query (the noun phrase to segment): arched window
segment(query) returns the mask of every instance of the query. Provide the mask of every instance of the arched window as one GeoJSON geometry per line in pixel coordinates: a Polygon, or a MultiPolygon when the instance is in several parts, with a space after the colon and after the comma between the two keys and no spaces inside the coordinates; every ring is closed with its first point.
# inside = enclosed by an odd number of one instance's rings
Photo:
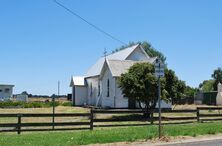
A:
{"type": "Polygon", "coordinates": [[[92,88],[92,83],[90,83],[90,96],[92,96],[92,91],[93,93],[92,88]]]}
{"type": "Polygon", "coordinates": [[[107,97],[111,96],[110,95],[110,92],[109,91],[110,87],[109,78],[107,81],[107,97]]]}
{"type": "Polygon", "coordinates": [[[100,96],[100,82],[98,82],[98,96],[100,96]]]}

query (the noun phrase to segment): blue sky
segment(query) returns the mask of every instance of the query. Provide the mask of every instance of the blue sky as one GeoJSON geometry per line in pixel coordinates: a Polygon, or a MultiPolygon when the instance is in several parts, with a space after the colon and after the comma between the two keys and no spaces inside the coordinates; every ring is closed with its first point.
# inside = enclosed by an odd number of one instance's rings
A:
{"type": "MultiPolygon", "coordinates": [[[[104,47],[109,52],[121,46],[121,44],[102,34],[69,13],[57,5],[51,0],[0,0],[0,54],[1,58],[0,65],[0,83],[15,84],[15,93],[26,91],[33,94],[46,94],[50,95],[57,92],[57,81],[60,80],[61,84],[61,93],[66,94],[71,91],[69,84],[71,75],[83,75],[87,70],[97,59],[103,55],[104,47]]],[[[203,80],[211,78],[212,70],[222,66],[222,45],[221,41],[222,37],[222,1],[218,0],[211,1],[211,0],[152,0],[96,0],[92,1],[88,0],[57,0],[68,7],[83,17],[121,40],[125,42],[146,40],[150,42],[155,48],[164,53],[167,57],[168,66],[176,72],[180,79],[185,80],[188,85],[195,87],[199,85],[203,80]]]]}

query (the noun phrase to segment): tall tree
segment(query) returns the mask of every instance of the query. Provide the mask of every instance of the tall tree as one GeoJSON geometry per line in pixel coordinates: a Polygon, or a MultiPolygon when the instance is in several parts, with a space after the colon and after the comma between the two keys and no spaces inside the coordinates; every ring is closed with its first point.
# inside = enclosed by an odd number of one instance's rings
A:
{"type": "Polygon", "coordinates": [[[219,82],[222,83],[222,69],[219,67],[218,69],[214,70],[214,74],[213,72],[212,77],[215,81],[213,85],[214,90],[217,91],[217,86],[219,82]]]}
{"type": "Polygon", "coordinates": [[[189,86],[186,86],[185,91],[185,93],[184,93],[186,97],[193,98],[195,95],[199,90],[198,88],[194,88],[189,86]]]}
{"type": "Polygon", "coordinates": [[[147,53],[150,57],[157,57],[158,56],[164,64],[166,62],[166,58],[163,53],[162,53],[154,48],[151,44],[146,41],[142,41],[144,42],[140,42],[142,46],[147,53]]]}
{"type": "Polygon", "coordinates": [[[209,80],[202,81],[204,82],[200,84],[199,87],[201,91],[205,92],[209,92],[214,90],[214,86],[215,80],[211,79],[209,80]]]}
{"type": "Polygon", "coordinates": [[[180,99],[182,97],[183,97],[185,92],[186,86],[185,82],[178,79],[178,78],[173,70],[169,69],[166,68],[165,71],[165,76],[166,84],[165,88],[168,94],[167,93],[167,97],[169,100],[170,98],[173,103],[174,103],[180,99]]]}
{"type": "MultiPolygon", "coordinates": [[[[130,98],[136,101],[141,104],[142,102],[145,106],[144,108],[147,113],[149,112],[147,111],[154,109],[156,105],[158,95],[157,94],[157,79],[155,75],[154,74],[155,70],[153,65],[148,63],[137,63],[131,67],[127,73],[122,74],[119,80],[119,86],[122,90],[124,96],[128,98],[130,98]]],[[[163,79],[161,80],[162,90],[162,98],[164,98],[167,91],[163,90],[165,86],[165,80],[163,79]]]]}

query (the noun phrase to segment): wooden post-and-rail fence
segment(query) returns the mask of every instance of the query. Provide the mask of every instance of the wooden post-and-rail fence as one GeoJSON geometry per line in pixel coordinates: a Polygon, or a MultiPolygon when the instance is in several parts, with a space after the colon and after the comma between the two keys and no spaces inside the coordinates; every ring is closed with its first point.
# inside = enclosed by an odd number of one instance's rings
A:
{"type": "Polygon", "coordinates": [[[18,119],[17,122],[18,123],[1,123],[0,121],[0,132],[16,132],[19,134],[23,131],[44,131],[63,130],[76,130],[91,129],[88,127],[81,127],[90,125],[90,121],[89,120],[86,122],[49,122],[39,123],[35,122],[31,123],[24,123],[22,122],[22,118],[38,118],[43,117],[47,118],[58,117],[87,117],[88,120],[90,116],[90,113],[60,113],[58,114],[0,114],[0,118],[13,118],[13,117],[18,119]],[[49,127],[53,127],[54,126],[58,126],[62,127],[69,126],[75,126],[74,128],[64,128],[54,129],[49,127]],[[37,128],[27,129],[27,127],[48,127],[46,128],[37,128]],[[76,126],[79,126],[79,127],[76,128],[76,126]],[[24,128],[26,129],[23,129],[24,128]]]}
{"type": "MultiPolygon", "coordinates": [[[[19,135],[23,131],[42,131],[65,130],[81,130],[88,129],[93,130],[94,127],[129,126],[138,126],[152,124],[159,119],[157,115],[158,111],[156,110],[152,111],[149,118],[144,118],[143,116],[137,117],[132,117],[136,115],[140,115],[144,114],[144,111],[139,109],[132,110],[124,109],[112,109],[108,110],[102,109],[91,109],[89,113],[69,113],[47,114],[0,114],[0,118],[17,118],[17,123],[2,123],[0,119],[0,132],[17,132],[19,135]],[[31,123],[26,123],[22,122],[22,118],[40,118],[38,117],[47,118],[51,118],[54,117],[75,117],[77,121],[73,122],[45,122],[39,123],[35,122],[31,123]],[[105,116],[96,116],[98,115],[111,115],[111,118],[104,118],[105,116]],[[127,124],[121,124],[121,122],[128,122],[127,124]],[[135,122],[133,124],[129,124],[129,122],[135,122]],[[49,128],[54,126],[58,128],[49,128]],[[84,122],[82,119],[85,117],[84,122]],[[76,122],[80,120],[82,122],[76,122]],[[38,128],[40,127],[46,127],[44,128],[38,128]],[[116,122],[117,124],[112,124],[116,122]],[[29,128],[32,127],[32,129],[29,128]]],[[[220,113],[221,107],[199,107],[194,110],[162,110],[163,115],[162,118],[163,121],[177,121],[181,122],[189,121],[193,122],[197,121],[198,122],[211,121],[222,120],[222,114],[220,113]],[[169,113],[172,114],[190,113],[194,116],[180,116],[182,115],[174,116],[163,116],[169,113]]]]}

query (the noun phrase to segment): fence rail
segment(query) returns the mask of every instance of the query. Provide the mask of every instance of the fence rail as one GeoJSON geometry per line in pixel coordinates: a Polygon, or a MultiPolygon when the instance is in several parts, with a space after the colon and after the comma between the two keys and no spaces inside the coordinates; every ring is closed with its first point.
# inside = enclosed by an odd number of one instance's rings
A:
{"type": "MultiPolygon", "coordinates": [[[[0,132],[17,132],[19,135],[23,131],[42,131],[63,130],[82,130],[89,129],[93,130],[94,127],[104,127],[127,126],[139,126],[151,124],[158,120],[158,115],[157,117],[158,110],[154,110],[149,112],[145,112],[144,110],[135,109],[137,110],[119,109],[113,109],[109,110],[99,109],[91,109],[90,113],[68,113],[46,114],[45,113],[39,114],[29,114],[31,113],[23,114],[0,114],[0,118],[7,118],[12,117],[17,118],[17,122],[13,123],[0,123],[0,132]],[[54,117],[77,117],[80,121],[69,122],[71,121],[65,122],[44,122],[36,123],[38,122],[28,123],[22,122],[22,118],[37,118],[41,117],[44,118],[46,117],[51,118],[54,117]],[[148,117],[144,116],[144,113],[148,113],[151,115],[148,117]],[[86,118],[86,121],[81,121],[81,117],[86,118]],[[106,114],[110,118],[104,118],[106,114]],[[55,126],[59,126],[60,127],[52,128],[55,126]],[[124,124],[125,121],[128,124],[124,124]],[[44,128],[38,128],[40,127],[46,127],[44,128]],[[5,129],[10,128],[12,129],[5,129]]],[[[218,112],[218,113],[214,112],[216,111],[222,110],[222,107],[199,107],[194,110],[170,110],[164,109],[162,113],[163,113],[162,120],[165,121],[178,121],[182,123],[188,121],[195,121],[199,122],[210,121],[215,121],[222,120],[222,113],[218,112]],[[189,114],[189,116],[183,115],[182,117],[180,113],[189,114]],[[213,113],[210,114],[203,111],[212,111],[213,113]],[[171,114],[180,114],[176,116],[171,114]]]]}
{"type": "Polygon", "coordinates": [[[199,121],[203,122],[206,121],[217,121],[222,120],[222,114],[219,112],[216,114],[215,111],[218,111],[222,110],[222,107],[198,107],[197,110],[199,111],[199,121]],[[202,111],[208,111],[215,112],[211,114],[201,113],[200,113],[202,111]],[[219,117],[221,118],[216,118],[219,117]]]}
{"type": "Polygon", "coordinates": [[[38,123],[34,122],[30,123],[22,123],[22,118],[31,118],[46,117],[50,118],[57,117],[86,117],[90,120],[90,118],[91,114],[89,113],[66,113],[50,114],[46,114],[42,113],[44,114],[0,114],[0,118],[17,117],[17,123],[0,123],[0,132],[16,132],[19,134],[23,131],[43,131],[62,130],[77,130],[90,129],[90,127],[85,128],[87,127],[67,128],[54,128],[55,125],[56,126],[88,126],[90,125],[90,121],[87,122],[44,122],[38,123]],[[40,128],[34,129],[21,129],[25,127],[53,127],[53,128],[44,129],[40,128]],[[10,127],[14,129],[3,129],[7,127],[10,127]]]}

